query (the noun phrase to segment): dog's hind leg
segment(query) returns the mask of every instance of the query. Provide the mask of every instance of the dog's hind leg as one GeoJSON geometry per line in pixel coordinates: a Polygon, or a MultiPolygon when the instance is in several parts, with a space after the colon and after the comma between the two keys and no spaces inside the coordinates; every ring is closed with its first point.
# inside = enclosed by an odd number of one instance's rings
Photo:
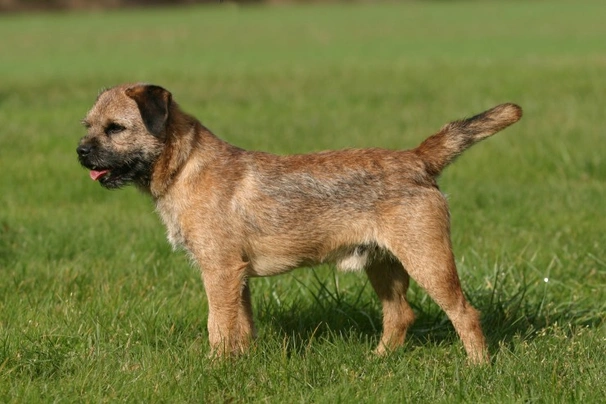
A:
{"type": "Polygon", "coordinates": [[[452,255],[446,256],[441,259],[436,258],[442,253],[436,252],[436,257],[419,257],[412,254],[400,254],[405,265],[412,278],[416,281],[445,312],[449,318],[462,341],[471,363],[482,363],[488,360],[487,350],[479,319],[479,313],[468,303],[463,294],[452,255]]]}
{"type": "Polygon", "coordinates": [[[409,284],[409,276],[400,263],[392,257],[386,255],[373,259],[366,269],[367,275],[382,304],[383,310],[383,333],[375,352],[380,355],[395,349],[403,344],[406,336],[407,329],[414,321],[415,316],[406,299],[406,294],[409,284]]]}
{"type": "Polygon", "coordinates": [[[433,199],[427,203],[419,205],[413,216],[409,216],[404,222],[392,227],[389,235],[391,243],[389,249],[401,262],[412,279],[416,281],[445,312],[451,321],[461,339],[470,361],[474,363],[483,363],[488,361],[488,354],[479,319],[479,314],[466,300],[462,290],[451,248],[449,229],[449,216],[445,200],[441,199],[433,199]],[[405,235],[405,237],[397,237],[396,233],[405,235]]]}

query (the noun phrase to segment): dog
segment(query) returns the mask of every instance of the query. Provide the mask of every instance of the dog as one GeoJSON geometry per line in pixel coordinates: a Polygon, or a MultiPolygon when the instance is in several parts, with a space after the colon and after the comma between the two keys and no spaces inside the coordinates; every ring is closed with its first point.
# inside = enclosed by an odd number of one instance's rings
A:
{"type": "Polygon", "coordinates": [[[159,86],[146,84],[125,84],[102,91],[83,121],[87,132],[77,147],[78,160],[103,187],[113,189],[132,184],[152,197],[174,248],[183,247],[200,267],[209,306],[208,333],[212,355],[229,356],[246,351],[254,335],[249,278],[280,274],[297,267],[332,262],[343,271],[365,271],[382,304],[383,331],[375,353],[386,354],[402,345],[415,315],[405,298],[411,277],[446,311],[472,363],[488,362],[488,352],[477,312],[465,299],[457,272],[450,239],[450,220],[447,202],[435,180],[446,166],[469,147],[518,121],[523,110],[515,104],[502,104],[470,118],[451,122],[412,150],[356,149],[281,156],[238,148],[218,138],[195,118],[181,110],[169,91],[159,86]]]}

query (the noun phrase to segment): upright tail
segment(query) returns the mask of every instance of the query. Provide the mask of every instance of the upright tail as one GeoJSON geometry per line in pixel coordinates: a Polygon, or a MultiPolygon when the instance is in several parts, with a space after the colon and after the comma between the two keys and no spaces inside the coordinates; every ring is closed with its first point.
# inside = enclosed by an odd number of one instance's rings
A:
{"type": "Polygon", "coordinates": [[[444,126],[435,134],[425,140],[414,151],[425,164],[429,175],[436,176],[459,155],[474,144],[502,130],[516,122],[522,117],[522,108],[515,104],[507,103],[495,107],[470,118],[449,123],[444,126]]]}

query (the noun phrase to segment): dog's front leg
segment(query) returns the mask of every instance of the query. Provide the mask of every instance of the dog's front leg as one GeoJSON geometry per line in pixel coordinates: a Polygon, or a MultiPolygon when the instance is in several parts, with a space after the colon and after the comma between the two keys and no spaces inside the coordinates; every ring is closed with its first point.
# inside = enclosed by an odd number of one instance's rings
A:
{"type": "Polygon", "coordinates": [[[209,337],[212,354],[219,356],[236,355],[247,350],[251,339],[254,335],[254,327],[252,317],[252,309],[250,291],[246,276],[247,263],[240,262],[236,264],[218,266],[205,266],[202,271],[202,275],[209,305],[208,327],[209,337]]]}

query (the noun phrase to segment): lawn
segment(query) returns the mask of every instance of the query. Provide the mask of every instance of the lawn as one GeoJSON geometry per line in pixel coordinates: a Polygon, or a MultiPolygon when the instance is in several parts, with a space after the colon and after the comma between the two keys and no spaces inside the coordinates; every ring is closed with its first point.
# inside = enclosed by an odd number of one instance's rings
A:
{"type": "Polygon", "coordinates": [[[12,15],[0,15],[0,376],[0,402],[356,402],[365,403],[424,402],[604,402],[606,395],[606,153],[604,128],[606,97],[606,3],[600,0],[564,1],[415,2],[321,6],[239,7],[232,4],[185,8],[12,15]],[[278,277],[251,280],[258,339],[250,353],[236,360],[209,361],[206,322],[208,310],[199,273],[183,253],[171,251],[151,200],[132,189],[110,192],[91,181],[76,160],[75,146],[84,132],[80,122],[101,88],[124,82],[151,81],[171,90],[175,99],[221,137],[241,147],[278,153],[297,153],[347,147],[412,148],[445,123],[511,100],[523,106],[525,114],[521,122],[473,148],[444,172],[439,184],[451,203],[453,242],[461,279],[470,301],[480,310],[492,357],[490,366],[470,367],[455,332],[443,312],[414,283],[408,295],[418,318],[404,347],[383,359],[370,354],[382,331],[380,305],[363,274],[336,273],[331,267],[303,268],[278,277]]]}

